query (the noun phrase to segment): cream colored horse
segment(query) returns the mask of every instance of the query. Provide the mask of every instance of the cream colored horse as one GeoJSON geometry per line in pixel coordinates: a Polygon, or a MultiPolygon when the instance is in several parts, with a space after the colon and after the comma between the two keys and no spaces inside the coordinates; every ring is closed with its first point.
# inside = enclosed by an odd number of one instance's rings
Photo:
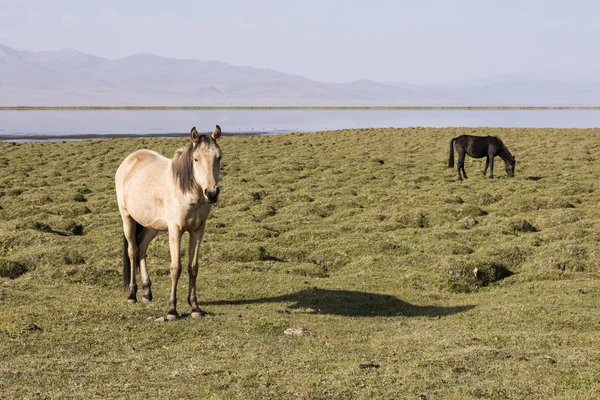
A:
{"type": "Polygon", "coordinates": [[[199,247],[202,241],[207,221],[213,204],[217,201],[219,193],[218,182],[220,168],[221,150],[215,140],[221,136],[221,130],[218,124],[211,136],[199,135],[194,126],[190,132],[191,144],[176,151],[173,159],[169,159],[155,152],[147,150],[139,150],[129,155],[117,169],[115,180],[118,205],[123,222],[124,240],[124,286],[129,289],[128,303],[137,303],[136,265],[140,265],[144,303],[152,301],[151,282],[147,271],[146,256],[148,245],[159,231],[168,231],[171,260],[170,268],[172,284],[167,319],[172,320],[177,319],[177,282],[181,274],[180,243],[183,232],[189,232],[189,256],[188,271],[189,279],[188,302],[191,307],[191,316],[197,318],[203,315],[197,303],[196,293],[199,247]]]}

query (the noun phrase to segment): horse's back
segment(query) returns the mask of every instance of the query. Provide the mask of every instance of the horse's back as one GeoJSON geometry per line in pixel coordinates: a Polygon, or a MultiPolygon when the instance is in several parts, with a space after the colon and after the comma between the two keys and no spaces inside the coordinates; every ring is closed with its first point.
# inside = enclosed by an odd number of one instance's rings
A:
{"type": "Polygon", "coordinates": [[[158,153],[154,151],[145,149],[141,149],[132,153],[123,160],[121,166],[126,165],[132,165],[150,163],[159,163],[163,161],[168,163],[169,159],[158,153]]]}
{"type": "Polygon", "coordinates": [[[117,170],[116,175],[117,181],[120,177],[124,182],[130,179],[133,175],[138,174],[142,171],[148,168],[155,170],[166,168],[170,160],[156,152],[149,150],[143,149],[141,150],[137,150],[126,157],[117,170]]]}
{"type": "Polygon", "coordinates": [[[453,139],[456,141],[465,142],[469,141],[472,142],[486,142],[486,143],[490,141],[499,138],[496,136],[484,136],[468,135],[464,134],[466,135],[461,135],[453,139]]]}
{"type": "Polygon", "coordinates": [[[117,170],[115,177],[115,183],[118,203],[120,210],[127,210],[130,214],[134,214],[134,209],[148,206],[151,204],[145,204],[152,198],[160,197],[160,193],[158,189],[162,187],[166,174],[170,160],[156,152],[149,150],[142,149],[135,152],[126,157],[117,170]]]}
{"type": "Polygon", "coordinates": [[[462,135],[454,138],[454,145],[458,152],[465,152],[470,156],[474,158],[479,158],[486,157],[488,154],[490,145],[496,145],[497,138],[493,136],[484,136],[466,135],[462,135]]]}
{"type": "Polygon", "coordinates": [[[461,135],[452,139],[452,143],[453,142],[455,147],[457,147],[461,146],[466,148],[466,147],[470,146],[473,141],[481,137],[470,135],[461,135]]]}

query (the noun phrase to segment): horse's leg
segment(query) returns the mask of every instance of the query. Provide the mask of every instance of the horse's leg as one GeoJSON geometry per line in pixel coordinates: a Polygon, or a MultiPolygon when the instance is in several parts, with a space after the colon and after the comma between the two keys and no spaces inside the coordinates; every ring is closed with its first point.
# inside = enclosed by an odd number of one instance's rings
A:
{"type": "Polygon", "coordinates": [[[460,151],[456,151],[458,152],[457,171],[458,169],[458,180],[460,181],[464,180],[463,179],[461,175],[461,169],[464,162],[465,157],[465,153],[460,151]]]}
{"type": "Polygon", "coordinates": [[[483,176],[486,176],[489,165],[489,157],[486,157],[486,161],[485,168],[483,172],[483,176]]]}
{"type": "Polygon", "coordinates": [[[195,232],[190,232],[189,245],[189,254],[188,273],[189,279],[188,298],[188,302],[191,307],[191,316],[194,318],[198,318],[203,316],[204,312],[198,307],[196,293],[196,284],[198,269],[199,248],[202,241],[206,225],[206,221],[202,221],[200,226],[195,232]]]}
{"type": "Polygon", "coordinates": [[[488,157],[489,158],[490,168],[490,178],[493,178],[494,159],[494,158],[493,154],[488,157]]]}
{"type": "Polygon", "coordinates": [[[180,247],[180,243],[182,232],[178,227],[174,226],[168,228],[169,241],[171,260],[170,273],[172,282],[171,293],[169,301],[169,311],[167,317],[168,320],[176,320],[178,315],[176,309],[176,302],[177,304],[176,293],[177,283],[181,273],[180,247]]]}
{"type": "Polygon", "coordinates": [[[464,179],[468,179],[468,177],[464,168],[466,153],[461,153],[463,154],[459,155],[459,160],[458,164],[459,166],[459,175],[461,170],[463,175],[464,179]]]}
{"type": "Polygon", "coordinates": [[[139,250],[140,268],[141,277],[142,281],[142,287],[144,291],[142,300],[144,303],[148,303],[152,301],[151,283],[147,269],[146,257],[149,244],[154,238],[158,232],[154,230],[145,227],[139,237],[139,242],[138,246],[139,250]]]}
{"type": "Polygon", "coordinates": [[[127,241],[127,251],[130,263],[130,281],[129,286],[130,292],[128,298],[128,303],[133,304],[137,302],[136,293],[137,295],[136,271],[138,252],[138,248],[136,234],[136,221],[128,216],[123,217],[123,229],[124,235],[127,241]]]}

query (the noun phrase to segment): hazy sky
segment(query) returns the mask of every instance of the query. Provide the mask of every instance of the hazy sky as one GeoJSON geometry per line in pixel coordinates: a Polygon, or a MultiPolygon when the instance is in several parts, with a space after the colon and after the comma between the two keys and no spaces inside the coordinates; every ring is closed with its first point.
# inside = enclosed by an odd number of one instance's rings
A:
{"type": "Polygon", "coordinates": [[[288,1],[284,0],[198,1],[109,0],[95,1],[69,0],[35,1],[0,0],[0,43],[21,50],[54,50],[70,48],[109,58],[119,58],[138,53],[151,53],[167,57],[222,61],[230,64],[269,68],[327,82],[345,82],[363,78],[410,83],[460,83],[486,77],[517,73],[541,73],[571,79],[600,78],[600,53],[597,42],[600,37],[600,2],[577,0],[382,0],[348,1],[316,0],[288,1]]]}

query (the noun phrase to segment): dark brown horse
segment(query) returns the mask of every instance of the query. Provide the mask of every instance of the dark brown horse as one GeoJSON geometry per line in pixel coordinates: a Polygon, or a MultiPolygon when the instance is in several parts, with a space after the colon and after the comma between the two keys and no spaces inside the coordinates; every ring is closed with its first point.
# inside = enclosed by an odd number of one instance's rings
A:
{"type": "Polygon", "coordinates": [[[474,158],[481,158],[486,157],[486,165],[483,174],[485,177],[489,165],[490,171],[490,178],[493,178],[494,157],[498,156],[504,160],[505,164],[505,170],[508,177],[513,177],[516,163],[515,158],[506,147],[499,137],[495,136],[489,136],[483,137],[467,135],[463,135],[453,138],[450,142],[450,146],[448,168],[454,168],[454,149],[456,149],[458,156],[458,180],[462,181],[461,171],[466,180],[468,178],[464,168],[464,162],[466,154],[474,158]]]}

